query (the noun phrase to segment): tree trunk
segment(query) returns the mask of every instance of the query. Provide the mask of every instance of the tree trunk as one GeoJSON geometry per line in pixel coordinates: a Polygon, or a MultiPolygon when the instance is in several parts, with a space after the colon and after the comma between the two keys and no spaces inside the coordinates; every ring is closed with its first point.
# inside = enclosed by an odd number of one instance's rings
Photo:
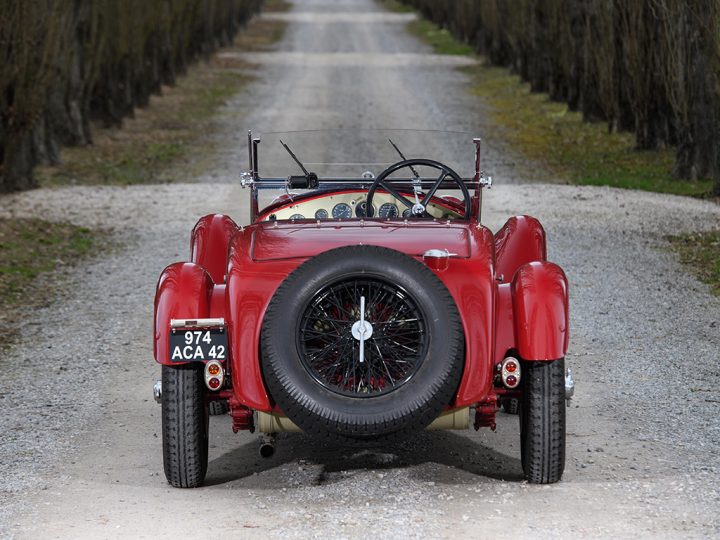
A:
{"type": "Polygon", "coordinates": [[[33,152],[32,132],[27,132],[8,141],[4,148],[4,155],[5,159],[0,170],[0,192],[9,192],[28,189],[37,187],[36,181],[32,174],[32,169],[35,164],[33,152]]]}

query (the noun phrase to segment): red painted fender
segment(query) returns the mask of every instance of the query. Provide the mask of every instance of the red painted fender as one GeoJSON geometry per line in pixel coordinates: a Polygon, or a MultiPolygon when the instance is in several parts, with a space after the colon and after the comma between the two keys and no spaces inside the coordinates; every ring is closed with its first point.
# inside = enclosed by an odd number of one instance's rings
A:
{"type": "Polygon", "coordinates": [[[211,277],[205,269],[194,263],[176,263],[167,267],[162,273],[157,286],[155,301],[154,336],[154,355],[157,362],[163,364],[170,364],[169,345],[170,319],[193,319],[210,317],[212,312],[211,307],[215,289],[211,277]]]}
{"type": "Polygon", "coordinates": [[[190,260],[206,269],[216,284],[224,283],[227,267],[229,243],[232,237],[239,229],[236,223],[228,216],[221,214],[211,214],[203,217],[196,224],[191,235],[191,253],[190,260]]]}
{"type": "Polygon", "coordinates": [[[538,220],[529,216],[517,216],[509,218],[504,226],[494,235],[495,239],[496,264],[495,271],[497,276],[503,276],[505,282],[510,282],[518,268],[527,263],[546,260],[546,237],[544,229],[538,220]]]}
{"type": "Polygon", "coordinates": [[[521,358],[528,360],[554,360],[564,357],[567,351],[569,336],[568,326],[569,320],[568,287],[567,279],[562,269],[553,263],[542,261],[523,265],[516,271],[511,287],[516,347],[521,358]]]}

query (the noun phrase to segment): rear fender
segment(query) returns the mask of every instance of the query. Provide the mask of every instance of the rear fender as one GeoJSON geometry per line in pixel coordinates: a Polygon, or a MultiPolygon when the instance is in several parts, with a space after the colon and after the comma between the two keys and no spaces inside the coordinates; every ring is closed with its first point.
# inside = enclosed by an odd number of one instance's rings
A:
{"type": "Polygon", "coordinates": [[[205,269],[194,263],[176,263],[167,267],[162,273],[157,286],[155,301],[154,336],[154,353],[155,359],[158,363],[171,365],[169,351],[169,336],[171,319],[196,319],[223,316],[222,310],[225,286],[214,286],[211,277],[205,269]]]}
{"type": "Polygon", "coordinates": [[[516,347],[521,358],[528,360],[555,360],[564,357],[567,351],[569,336],[568,327],[569,319],[568,282],[563,270],[558,266],[552,263],[541,261],[523,265],[516,272],[511,285],[511,289],[516,347]]]}
{"type": "Polygon", "coordinates": [[[196,224],[191,235],[191,261],[203,267],[210,275],[214,283],[224,283],[227,267],[229,242],[233,236],[239,229],[236,223],[228,216],[221,214],[211,214],[203,217],[196,224]]]}
{"type": "Polygon", "coordinates": [[[495,269],[497,276],[503,276],[505,282],[510,282],[518,268],[530,262],[546,260],[546,237],[544,229],[538,220],[529,216],[516,216],[508,219],[504,226],[494,235],[495,241],[496,262],[495,269]]]}

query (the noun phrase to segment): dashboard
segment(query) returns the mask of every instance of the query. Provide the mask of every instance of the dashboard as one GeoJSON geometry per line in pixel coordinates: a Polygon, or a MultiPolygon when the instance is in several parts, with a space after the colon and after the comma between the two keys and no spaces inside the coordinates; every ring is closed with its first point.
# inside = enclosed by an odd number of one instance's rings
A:
{"type": "MultiPolygon", "coordinates": [[[[367,191],[350,192],[344,191],[310,197],[299,196],[295,201],[290,197],[286,195],[282,199],[288,203],[261,215],[261,221],[288,220],[322,220],[364,218],[378,218],[382,219],[407,218],[411,215],[410,210],[388,193],[376,192],[373,198],[373,206],[368,210],[366,203],[367,191]]],[[[460,212],[447,206],[433,202],[429,202],[425,210],[434,218],[449,219],[456,219],[462,217],[460,212]]]]}

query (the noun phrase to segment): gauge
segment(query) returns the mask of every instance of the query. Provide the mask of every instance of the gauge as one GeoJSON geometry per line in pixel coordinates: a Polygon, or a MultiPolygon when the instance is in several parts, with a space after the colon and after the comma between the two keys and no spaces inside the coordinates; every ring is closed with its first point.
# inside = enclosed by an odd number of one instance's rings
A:
{"type": "Polygon", "coordinates": [[[305,217],[301,214],[294,214],[290,216],[290,219],[293,220],[301,219],[305,219],[305,217]]]}
{"type": "Polygon", "coordinates": [[[385,203],[380,206],[379,212],[379,217],[384,218],[393,218],[398,216],[399,212],[398,208],[395,204],[391,203],[385,203]]]}
{"type": "Polygon", "coordinates": [[[404,217],[402,218],[407,218],[412,217],[412,210],[408,208],[404,210],[402,216],[404,217]]]}
{"type": "Polygon", "coordinates": [[[332,212],[332,217],[338,219],[348,219],[352,217],[352,208],[348,204],[344,203],[339,203],[333,207],[332,212]]]}
{"type": "Polygon", "coordinates": [[[315,212],[315,218],[318,219],[328,219],[329,215],[327,210],[325,209],[320,209],[315,212]]]}
{"type": "Polygon", "coordinates": [[[357,203],[355,211],[357,217],[363,218],[364,217],[373,217],[374,213],[374,207],[371,206],[369,212],[367,212],[367,204],[366,200],[361,202],[357,203]]]}

